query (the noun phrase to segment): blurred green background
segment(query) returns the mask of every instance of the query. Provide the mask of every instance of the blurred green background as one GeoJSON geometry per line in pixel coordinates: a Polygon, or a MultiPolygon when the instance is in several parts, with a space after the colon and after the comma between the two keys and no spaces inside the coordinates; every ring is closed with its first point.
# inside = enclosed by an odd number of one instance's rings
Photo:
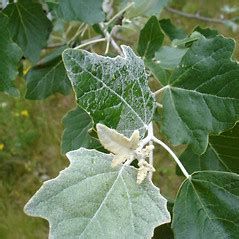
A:
{"type": "MultiPolygon", "coordinates": [[[[66,112],[74,107],[74,98],[73,93],[69,96],[55,95],[50,97],[46,100],[40,101],[30,101],[24,99],[25,85],[22,79],[18,79],[18,86],[21,91],[21,98],[13,98],[0,92],[0,239],[42,239],[47,238],[48,232],[48,223],[42,219],[33,218],[26,216],[23,212],[23,206],[41,185],[43,181],[56,176],[62,169],[68,165],[67,159],[60,154],[60,144],[63,127],[62,126],[61,119],[66,112]]],[[[174,198],[183,179],[175,175],[175,164],[165,152],[160,148],[156,148],[155,153],[155,166],[157,171],[154,175],[154,182],[160,189],[163,195],[170,199],[174,198]]],[[[230,17],[230,13],[224,13],[221,9],[227,5],[231,7],[239,7],[239,0],[180,0],[172,2],[171,6],[185,12],[193,14],[199,13],[204,16],[212,18],[230,17]]],[[[222,24],[213,24],[180,16],[164,10],[161,15],[162,18],[170,18],[174,24],[183,28],[189,33],[198,25],[205,27],[211,27],[216,29],[225,36],[235,38],[238,43],[239,37],[239,29],[232,30],[232,26],[226,26],[222,24]]],[[[183,147],[179,147],[175,149],[178,154],[183,150],[183,147]]],[[[239,49],[238,46],[235,54],[238,58],[239,49]]],[[[135,45],[138,39],[135,36],[135,45]]]]}

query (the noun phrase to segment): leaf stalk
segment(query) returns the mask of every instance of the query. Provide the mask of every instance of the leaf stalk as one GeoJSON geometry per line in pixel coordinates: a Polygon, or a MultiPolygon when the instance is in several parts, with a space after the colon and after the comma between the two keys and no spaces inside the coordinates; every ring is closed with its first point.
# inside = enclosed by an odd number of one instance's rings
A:
{"type": "Polygon", "coordinates": [[[174,152],[163,142],[154,136],[153,136],[152,140],[156,143],[160,145],[165,149],[168,151],[168,152],[173,158],[179,167],[186,178],[189,179],[191,177],[188,172],[187,172],[185,168],[174,152]]]}

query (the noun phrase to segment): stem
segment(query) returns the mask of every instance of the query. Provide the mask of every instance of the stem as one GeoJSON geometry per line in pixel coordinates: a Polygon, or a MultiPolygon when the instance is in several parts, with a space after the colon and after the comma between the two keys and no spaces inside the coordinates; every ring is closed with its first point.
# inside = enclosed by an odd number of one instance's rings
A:
{"type": "MultiPolygon", "coordinates": [[[[104,54],[107,55],[109,51],[110,42],[110,38],[107,39],[107,40],[105,52],[104,54]]],[[[111,37],[111,32],[110,35],[111,37]]]]}
{"type": "Polygon", "coordinates": [[[88,25],[85,25],[82,30],[80,36],[83,37],[85,33],[88,28],[88,25]]]}
{"type": "Polygon", "coordinates": [[[131,3],[124,8],[115,15],[106,23],[106,28],[108,26],[116,19],[120,16],[127,10],[134,5],[134,2],[131,3]]]}
{"type": "MultiPolygon", "coordinates": [[[[69,44],[74,41],[81,32],[85,25],[85,23],[82,23],[79,27],[74,35],[68,42],[68,44],[69,44]]],[[[68,29],[66,35],[69,33],[72,27],[72,24],[68,29]]]]}
{"type": "Polygon", "coordinates": [[[202,21],[212,23],[221,24],[225,24],[225,20],[212,18],[207,17],[198,15],[198,14],[196,15],[187,13],[170,7],[165,7],[166,12],[167,11],[181,16],[184,17],[188,18],[202,21]]]}
{"type": "Polygon", "coordinates": [[[180,168],[185,177],[188,179],[191,177],[186,170],[181,162],[176,155],[165,143],[158,139],[157,139],[154,135],[153,138],[152,138],[154,142],[160,145],[168,151],[169,153],[173,158],[180,168]]]}
{"type": "Polygon", "coordinates": [[[103,23],[101,23],[99,24],[101,28],[104,33],[105,37],[106,37],[107,41],[109,41],[114,49],[121,55],[123,55],[123,53],[118,45],[107,30],[106,28],[105,30],[105,27],[103,23]]]}
{"type": "Polygon", "coordinates": [[[163,105],[157,102],[156,101],[156,106],[160,108],[163,108],[163,105]]]}
{"type": "Polygon", "coordinates": [[[159,94],[165,90],[165,89],[169,88],[169,85],[167,85],[163,87],[153,93],[155,96],[159,94]]]}
{"type": "MultiPolygon", "coordinates": [[[[152,141],[154,133],[153,132],[153,123],[151,122],[148,127],[148,137],[152,139],[149,141],[149,145],[153,145],[153,141],[152,141]]],[[[149,155],[149,163],[153,168],[154,160],[153,156],[154,158],[153,151],[152,149],[149,155]]],[[[150,170],[148,175],[151,180],[152,180],[153,174],[152,170],[151,172],[150,170]]]]}
{"type": "Polygon", "coordinates": [[[148,136],[142,140],[139,146],[139,149],[145,148],[143,147],[146,146],[152,139],[153,138],[148,136]]]}
{"type": "Polygon", "coordinates": [[[51,49],[60,47],[66,45],[61,43],[59,44],[55,44],[49,45],[46,47],[42,49],[51,49]]]}
{"type": "Polygon", "coordinates": [[[106,41],[106,38],[99,38],[101,39],[96,39],[88,41],[74,48],[74,49],[78,49],[84,47],[88,45],[93,44],[100,42],[106,41]]]}

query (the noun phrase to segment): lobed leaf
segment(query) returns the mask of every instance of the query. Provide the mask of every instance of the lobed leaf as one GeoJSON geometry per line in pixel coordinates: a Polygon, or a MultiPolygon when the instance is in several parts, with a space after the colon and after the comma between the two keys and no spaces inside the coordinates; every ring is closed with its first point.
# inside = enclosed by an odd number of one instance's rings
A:
{"type": "Polygon", "coordinates": [[[21,48],[23,50],[24,56],[35,62],[39,59],[40,50],[47,45],[47,40],[50,32],[52,28],[52,24],[44,13],[42,8],[40,4],[34,1],[30,0],[19,0],[16,2],[8,4],[6,8],[4,9],[4,13],[9,16],[9,25],[10,33],[12,38],[21,48]]]}
{"type": "Polygon", "coordinates": [[[223,133],[218,136],[209,136],[209,144],[204,154],[198,155],[193,152],[189,146],[180,157],[180,159],[187,170],[190,173],[197,171],[212,170],[221,171],[225,171],[239,173],[239,147],[238,149],[239,141],[239,123],[234,128],[229,131],[223,133]]]}
{"type": "Polygon", "coordinates": [[[81,149],[72,151],[66,154],[70,161],[70,166],[61,172],[59,176],[52,180],[45,182],[41,188],[25,206],[25,212],[32,216],[38,216],[47,219],[50,225],[50,233],[49,238],[87,238],[92,239],[96,237],[100,239],[128,238],[150,238],[153,234],[154,227],[166,223],[170,221],[170,216],[166,206],[166,201],[160,194],[158,189],[149,180],[145,180],[141,185],[136,184],[136,179],[137,169],[130,166],[111,168],[112,155],[105,154],[92,150],[81,149]]]}
{"type": "Polygon", "coordinates": [[[208,238],[209,235],[211,239],[237,238],[239,233],[239,175],[232,173],[207,171],[209,172],[198,172],[193,174],[191,179],[186,180],[181,187],[176,199],[174,209],[173,208],[174,215],[172,225],[174,231],[175,239],[180,239],[191,238],[195,239],[208,238]]]}
{"type": "Polygon", "coordinates": [[[94,53],[90,53],[84,50],[72,49],[68,49],[63,52],[63,59],[68,75],[74,88],[78,104],[88,112],[93,119],[94,123],[101,123],[113,128],[128,137],[132,134],[134,130],[139,130],[142,137],[145,132],[149,123],[152,119],[155,108],[155,100],[148,86],[147,76],[144,67],[143,61],[133,53],[130,47],[123,46],[124,57],[119,56],[112,58],[100,56],[94,53]]]}
{"type": "Polygon", "coordinates": [[[65,47],[60,47],[62,48],[57,49],[46,58],[48,59],[43,59],[39,64],[31,68],[31,69],[28,73],[26,78],[27,82],[27,87],[26,98],[36,100],[44,99],[53,94],[58,92],[64,95],[69,94],[71,89],[71,85],[70,81],[67,76],[65,68],[63,63],[61,54],[65,47]]]}
{"type": "Polygon", "coordinates": [[[215,38],[205,39],[201,39],[194,43],[184,56],[181,62],[174,72],[170,79],[169,85],[165,89],[163,95],[163,109],[162,132],[166,134],[173,144],[189,144],[192,150],[198,154],[202,154],[206,150],[208,143],[208,134],[218,134],[233,127],[239,119],[239,81],[238,77],[239,71],[239,67],[237,62],[230,60],[236,43],[230,39],[226,39],[221,36],[215,38]]]}

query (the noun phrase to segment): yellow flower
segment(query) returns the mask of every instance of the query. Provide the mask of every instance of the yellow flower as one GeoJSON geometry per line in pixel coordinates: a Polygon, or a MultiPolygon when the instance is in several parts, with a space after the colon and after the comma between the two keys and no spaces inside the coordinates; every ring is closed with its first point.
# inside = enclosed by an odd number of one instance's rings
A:
{"type": "Polygon", "coordinates": [[[27,110],[23,110],[20,112],[21,116],[25,117],[29,117],[29,112],[27,110]]]}
{"type": "Polygon", "coordinates": [[[2,143],[0,143],[0,151],[3,151],[5,145],[2,143]]]}
{"type": "Polygon", "coordinates": [[[30,66],[28,67],[23,70],[23,74],[26,75],[30,69],[31,67],[30,66]]]}

